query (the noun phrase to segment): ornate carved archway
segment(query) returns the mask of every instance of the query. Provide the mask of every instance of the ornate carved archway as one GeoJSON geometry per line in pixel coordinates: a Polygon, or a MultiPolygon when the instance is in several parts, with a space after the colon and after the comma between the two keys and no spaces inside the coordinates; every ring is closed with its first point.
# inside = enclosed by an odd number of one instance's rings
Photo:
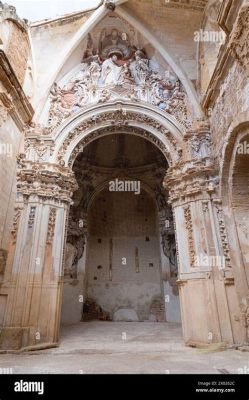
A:
{"type": "Polygon", "coordinates": [[[195,121],[191,128],[184,131],[174,118],[148,104],[138,104],[118,101],[113,103],[92,107],[69,118],[56,130],[51,132],[32,126],[27,133],[25,153],[19,156],[18,185],[18,198],[13,235],[3,287],[3,291],[8,297],[4,326],[1,338],[2,346],[6,348],[19,348],[27,346],[51,345],[58,342],[63,279],[63,263],[68,212],[72,197],[77,185],[72,168],[75,159],[88,143],[106,135],[119,132],[144,137],[158,147],[167,159],[170,166],[165,181],[170,193],[170,200],[173,206],[179,270],[179,283],[184,337],[186,342],[205,342],[226,340],[231,343],[242,341],[237,322],[230,319],[231,302],[225,310],[219,305],[228,302],[227,293],[232,293],[236,309],[236,295],[234,291],[233,275],[231,267],[221,207],[217,198],[217,174],[210,152],[211,146],[209,128],[205,121],[195,121]],[[211,256],[225,256],[225,267],[221,270],[215,265],[206,265],[196,262],[200,254],[211,256]],[[18,298],[19,313],[15,312],[18,298]],[[193,321],[188,319],[190,308],[193,321]],[[220,323],[221,311],[224,324],[220,323]],[[26,283],[18,278],[22,276],[26,283]]]}

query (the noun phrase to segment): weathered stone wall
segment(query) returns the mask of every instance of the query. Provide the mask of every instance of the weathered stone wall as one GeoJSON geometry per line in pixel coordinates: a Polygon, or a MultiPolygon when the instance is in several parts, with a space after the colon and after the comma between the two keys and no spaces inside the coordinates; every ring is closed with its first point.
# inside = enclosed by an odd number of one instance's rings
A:
{"type": "Polygon", "coordinates": [[[211,133],[214,146],[214,152],[216,157],[221,157],[221,153],[224,145],[225,138],[232,123],[239,114],[249,109],[249,79],[245,72],[245,69],[235,60],[228,68],[226,74],[222,80],[217,98],[212,105],[210,112],[211,133]]]}
{"type": "Polygon", "coordinates": [[[162,1],[153,2],[151,1],[142,1],[136,0],[125,3],[124,8],[128,11],[146,26],[147,29],[163,44],[165,48],[175,59],[179,66],[181,66],[191,81],[197,78],[197,69],[196,56],[197,42],[194,41],[194,32],[200,28],[202,17],[202,11],[206,2],[204,1],[199,2],[199,7],[189,1],[184,4],[170,1],[169,3],[162,1]],[[191,19],[189,17],[191,11],[191,19]]]}
{"type": "Polygon", "coordinates": [[[18,25],[11,21],[8,21],[10,32],[8,45],[6,50],[6,54],[19,81],[21,85],[23,84],[26,70],[27,68],[27,63],[30,51],[27,31],[21,29],[18,25]]]}
{"type": "Polygon", "coordinates": [[[24,21],[20,20],[16,14],[15,8],[4,4],[0,4],[0,38],[1,42],[0,67],[1,74],[0,91],[0,95],[1,99],[0,104],[0,260],[0,284],[3,277],[10,242],[16,196],[16,176],[17,156],[21,150],[23,143],[23,131],[25,124],[32,118],[32,108],[27,99],[22,89],[26,73],[28,59],[31,58],[27,27],[24,21]]]}
{"type": "MultiPolygon", "coordinates": [[[[10,115],[5,122],[0,127],[0,189],[1,187],[0,194],[0,249],[7,251],[11,237],[11,232],[14,212],[14,208],[16,197],[16,157],[20,150],[20,147],[23,139],[22,135],[12,120],[10,115]]],[[[1,272],[0,274],[0,282],[1,280],[1,272]]]]}
{"type": "Polygon", "coordinates": [[[155,206],[152,200],[144,193],[137,195],[133,193],[118,193],[106,192],[96,199],[90,211],[89,226],[89,241],[87,265],[87,297],[92,298],[106,311],[110,313],[112,319],[114,313],[121,308],[126,308],[135,310],[140,320],[148,320],[150,316],[150,308],[154,299],[161,296],[161,282],[159,264],[159,240],[156,231],[156,221],[155,206]],[[110,271],[110,263],[112,266],[110,271]]]}
{"type": "MultiPolygon", "coordinates": [[[[46,94],[51,77],[59,73],[56,69],[58,63],[64,56],[64,52],[74,35],[87,20],[90,16],[92,12],[88,12],[77,17],[60,20],[56,20],[53,22],[41,24],[38,23],[31,26],[31,35],[34,51],[34,57],[37,69],[36,73],[37,77],[35,95],[33,99],[34,105],[38,104],[42,99],[41,97],[46,94]]],[[[77,58],[81,58],[83,54],[83,48],[80,47],[76,56],[77,58]]],[[[72,54],[73,64],[74,64],[75,56],[72,54]]],[[[69,63],[71,65],[70,58],[69,63]]]]}

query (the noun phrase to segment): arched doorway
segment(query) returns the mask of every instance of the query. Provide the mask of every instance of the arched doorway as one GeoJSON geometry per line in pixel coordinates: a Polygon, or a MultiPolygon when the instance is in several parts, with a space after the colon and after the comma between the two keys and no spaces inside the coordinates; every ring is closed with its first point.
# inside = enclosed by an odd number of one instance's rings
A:
{"type": "Polygon", "coordinates": [[[234,212],[234,215],[236,226],[240,249],[242,255],[248,286],[249,284],[249,209],[249,188],[248,184],[249,172],[248,166],[249,148],[249,134],[247,129],[242,135],[240,134],[236,141],[234,151],[230,174],[231,190],[231,205],[234,212]]]}
{"type": "Polygon", "coordinates": [[[249,270],[248,225],[249,214],[248,207],[248,198],[249,194],[247,180],[248,182],[248,162],[249,148],[248,119],[248,115],[242,113],[237,119],[227,135],[227,144],[224,151],[223,157],[221,187],[221,196],[223,204],[223,209],[225,221],[227,227],[228,237],[234,274],[236,276],[235,283],[237,291],[237,299],[240,309],[243,328],[242,333],[244,342],[248,342],[249,338],[248,325],[248,321],[249,299],[248,295],[249,277],[249,270]]]}
{"type": "Polygon", "coordinates": [[[79,187],[73,198],[74,204],[71,208],[69,217],[62,312],[62,324],[76,323],[82,320],[97,319],[147,321],[162,321],[181,322],[177,284],[177,267],[172,208],[167,204],[168,192],[163,187],[163,180],[168,167],[167,161],[159,149],[147,140],[138,136],[125,133],[119,133],[104,136],[91,142],[76,158],[73,169],[79,187]],[[82,295],[83,304],[75,300],[82,295]]]}

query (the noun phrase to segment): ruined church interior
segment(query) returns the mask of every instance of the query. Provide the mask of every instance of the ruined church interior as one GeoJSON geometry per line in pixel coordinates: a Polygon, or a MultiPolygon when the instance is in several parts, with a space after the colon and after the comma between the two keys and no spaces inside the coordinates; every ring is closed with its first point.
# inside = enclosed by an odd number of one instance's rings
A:
{"type": "Polygon", "coordinates": [[[7,0],[8,4],[0,2],[0,369],[5,374],[236,374],[249,374],[249,44],[249,0],[78,0],[76,9],[57,5],[34,9],[16,1],[7,0]]]}

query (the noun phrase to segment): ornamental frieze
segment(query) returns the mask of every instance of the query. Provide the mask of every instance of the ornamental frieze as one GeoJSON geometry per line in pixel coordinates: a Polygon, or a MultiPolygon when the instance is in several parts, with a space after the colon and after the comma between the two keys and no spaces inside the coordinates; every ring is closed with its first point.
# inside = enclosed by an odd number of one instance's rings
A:
{"type": "Polygon", "coordinates": [[[44,199],[54,199],[54,200],[66,203],[71,203],[72,194],[77,188],[77,184],[75,180],[74,175],[69,169],[46,163],[36,163],[31,161],[27,161],[22,157],[22,167],[17,170],[17,193],[21,194],[25,197],[28,197],[32,195],[36,195],[44,199]]]}
{"type": "MultiPolygon", "coordinates": [[[[144,114],[129,112],[125,110],[118,110],[116,111],[106,112],[89,118],[71,132],[64,141],[58,153],[57,158],[61,165],[64,165],[64,157],[71,142],[77,139],[82,133],[95,127],[97,129],[85,136],[85,138],[81,140],[80,147],[74,150],[74,154],[71,156],[71,160],[81,151],[81,147],[86,145],[91,141],[101,136],[103,132],[111,131],[115,133],[122,128],[127,132],[134,133],[134,129],[136,129],[136,133],[149,140],[158,146],[165,155],[167,150],[164,144],[151,133],[145,130],[132,127],[128,127],[130,123],[140,123],[155,129],[167,137],[172,146],[178,155],[179,159],[182,153],[182,148],[180,147],[172,133],[161,124],[154,119],[144,114]],[[100,123],[102,127],[102,131],[99,127],[100,123]],[[106,125],[105,129],[103,129],[103,125],[106,125]]],[[[73,160],[69,163],[72,164],[73,160]]]]}

